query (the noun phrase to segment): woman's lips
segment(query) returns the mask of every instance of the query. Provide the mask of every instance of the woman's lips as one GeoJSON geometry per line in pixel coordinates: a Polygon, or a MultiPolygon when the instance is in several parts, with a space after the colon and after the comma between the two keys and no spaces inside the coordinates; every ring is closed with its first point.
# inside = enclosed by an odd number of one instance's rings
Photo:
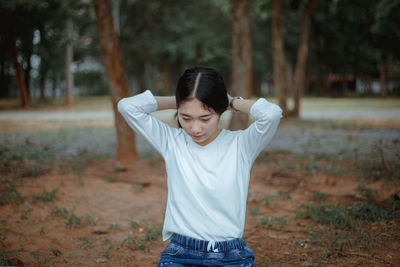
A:
{"type": "Polygon", "coordinates": [[[200,139],[202,136],[203,135],[198,136],[192,135],[192,137],[196,139],[200,139]]]}

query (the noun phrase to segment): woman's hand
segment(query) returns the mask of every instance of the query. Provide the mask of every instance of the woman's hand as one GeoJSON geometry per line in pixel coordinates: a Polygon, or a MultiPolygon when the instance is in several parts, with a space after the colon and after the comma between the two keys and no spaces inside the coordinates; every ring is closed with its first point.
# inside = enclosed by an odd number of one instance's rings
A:
{"type": "Polygon", "coordinates": [[[228,105],[227,110],[228,110],[232,111],[231,104],[232,99],[233,101],[233,97],[228,94],[230,93],[227,94],[228,100],[228,105]]]}

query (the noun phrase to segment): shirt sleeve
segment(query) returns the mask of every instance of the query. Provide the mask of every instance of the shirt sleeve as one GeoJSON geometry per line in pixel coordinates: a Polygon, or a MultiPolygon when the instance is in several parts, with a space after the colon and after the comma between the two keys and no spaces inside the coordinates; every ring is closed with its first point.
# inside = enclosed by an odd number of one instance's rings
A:
{"type": "Polygon", "coordinates": [[[121,99],[118,103],[118,110],[124,118],[128,124],[136,133],[140,134],[146,138],[164,158],[168,150],[168,141],[173,134],[174,128],[159,120],[149,113],[153,112],[157,110],[157,102],[152,93],[148,89],[146,91],[135,96],[121,99]]]}
{"type": "Polygon", "coordinates": [[[270,102],[263,98],[260,98],[253,104],[250,110],[250,115],[254,117],[255,121],[246,129],[242,133],[240,137],[241,139],[241,148],[243,159],[246,162],[251,165],[254,161],[258,155],[267,145],[270,142],[276,131],[282,116],[282,112],[281,108],[277,105],[270,102]]]}

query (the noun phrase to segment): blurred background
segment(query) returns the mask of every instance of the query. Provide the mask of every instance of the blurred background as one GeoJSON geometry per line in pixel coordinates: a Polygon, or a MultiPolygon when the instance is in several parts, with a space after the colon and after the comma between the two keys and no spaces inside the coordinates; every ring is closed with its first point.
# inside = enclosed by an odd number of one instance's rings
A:
{"type": "MultiPolygon", "coordinates": [[[[133,0],[115,0],[109,2],[113,25],[119,40],[126,80],[131,94],[148,89],[158,94],[173,94],[176,80],[185,68],[196,65],[212,66],[222,73],[228,86],[231,87],[233,63],[232,28],[235,21],[249,20],[250,32],[241,36],[241,42],[251,41],[251,95],[275,96],[280,88],[274,87],[274,54],[278,53],[273,43],[281,41],[283,47],[282,58],[287,86],[285,94],[293,95],[293,83],[299,58],[301,39],[306,33],[306,62],[302,64],[305,72],[303,96],[398,96],[400,92],[399,76],[400,42],[400,1],[395,0],[309,1],[294,0],[286,1],[258,0],[249,1],[247,10],[234,16],[234,5],[229,0],[211,0],[193,1],[177,0],[155,1],[133,0]],[[274,16],[280,22],[274,24],[274,16]],[[280,31],[273,35],[274,30],[280,31]]],[[[0,2],[0,48],[2,52],[0,59],[0,98],[17,98],[26,91],[26,97],[32,102],[49,100],[66,96],[66,85],[71,86],[72,96],[103,95],[109,94],[106,71],[100,47],[97,21],[92,2],[87,0],[69,1],[57,1],[14,0],[0,2]],[[72,74],[73,83],[67,81],[72,74]]]]}

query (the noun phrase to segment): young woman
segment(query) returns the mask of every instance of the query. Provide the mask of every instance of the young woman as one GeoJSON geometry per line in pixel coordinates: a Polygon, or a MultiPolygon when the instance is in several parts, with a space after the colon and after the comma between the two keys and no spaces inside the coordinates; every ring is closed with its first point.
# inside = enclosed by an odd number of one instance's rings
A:
{"type": "Polygon", "coordinates": [[[251,100],[228,96],[222,77],[213,69],[204,67],[195,67],[185,71],[178,81],[175,97],[163,97],[153,96],[150,90],[135,96],[123,99],[118,104],[118,109],[130,126],[138,133],[144,136],[159,152],[165,160],[167,176],[168,198],[162,235],[164,241],[170,240],[166,249],[162,252],[158,266],[254,266],[255,255],[246,245],[242,238],[245,224],[246,202],[251,167],[257,156],[271,140],[278,126],[282,112],[280,108],[264,99],[251,100]],[[222,114],[226,109],[252,115],[255,120],[246,130],[232,131],[219,128],[219,121],[222,114]],[[164,109],[177,109],[177,115],[179,128],[172,127],[156,119],[149,113],[164,109]]]}

